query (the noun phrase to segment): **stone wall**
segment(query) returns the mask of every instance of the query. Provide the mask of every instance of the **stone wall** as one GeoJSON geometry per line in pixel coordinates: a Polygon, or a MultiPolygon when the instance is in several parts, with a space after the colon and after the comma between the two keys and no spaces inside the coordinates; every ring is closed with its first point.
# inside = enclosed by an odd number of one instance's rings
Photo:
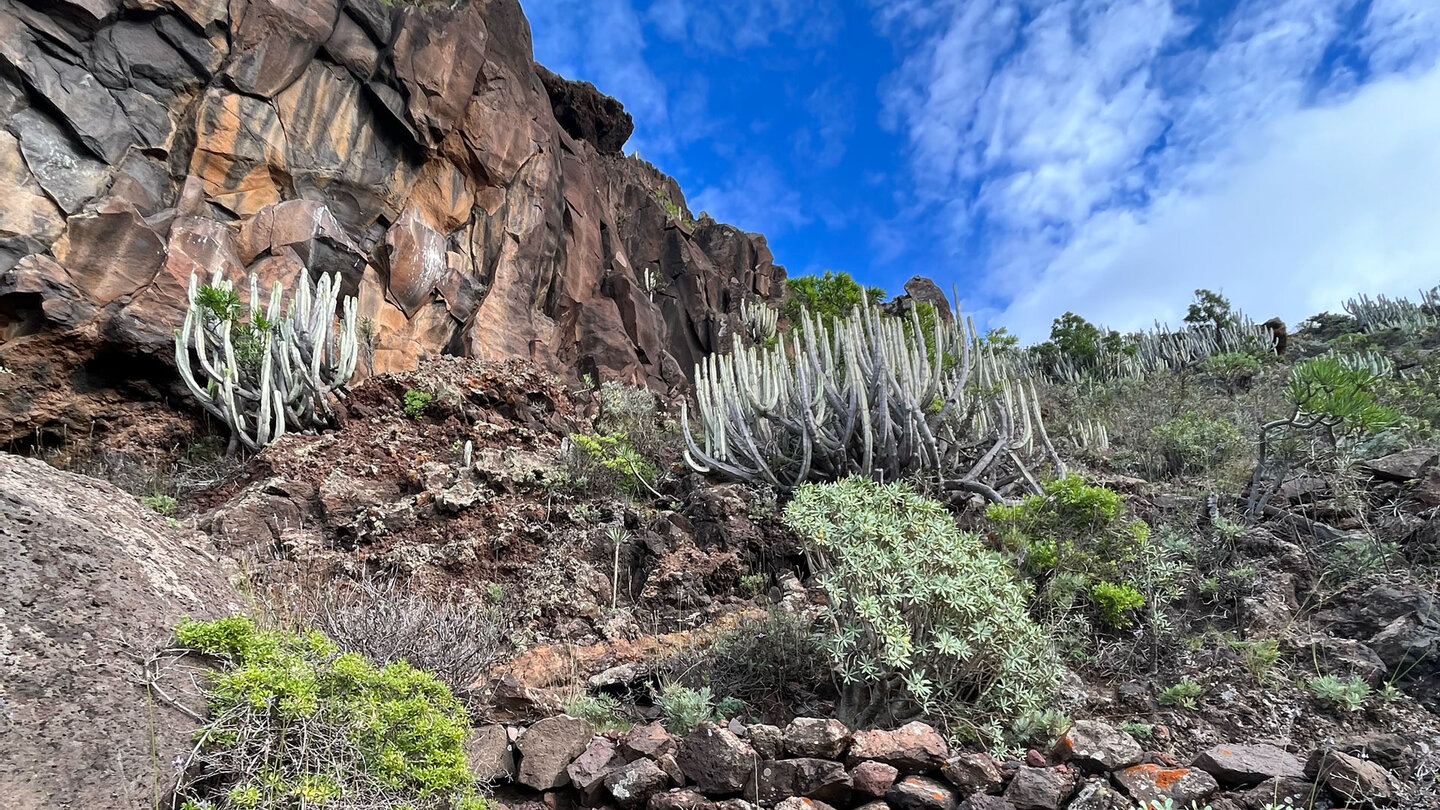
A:
{"type": "Polygon", "coordinates": [[[71,333],[80,343],[166,358],[192,273],[293,283],[300,273],[339,272],[379,334],[367,373],[410,368],[422,357],[454,352],[489,359],[525,358],[572,379],[586,373],[669,389],[683,385],[697,358],[728,345],[742,296],[778,297],[783,277],[762,238],[707,219],[693,223],[678,185],[645,162],[619,153],[634,124],[618,103],[585,84],[564,81],[533,64],[528,24],[516,0],[400,3],[363,0],[0,0],[0,315],[0,362],[15,371],[29,360],[25,343],[38,334],[71,333]]]}
{"type": "Polygon", "coordinates": [[[1396,781],[1378,761],[1386,756],[1384,744],[1322,747],[1304,761],[1274,745],[1222,745],[1203,751],[1186,767],[1165,752],[1148,750],[1130,735],[1099,720],[1078,720],[1049,753],[1031,750],[1023,761],[1000,761],[984,753],[953,751],[932,727],[915,721],[892,731],[851,731],[834,719],[797,718],[784,728],[766,725],[703,725],[682,738],[669,734],[658,722],[594,736],[585,721],[558,715],[523,729],[489,725],[476,730],[467,746],[476,775],[491,782],[500,802],[511,810],[535,810],[575,806],[657,810],[846,810],[1124,810],[1169,799],[1176,808],[1209,805],[1215,810],[1263,810],[1269,805],[1296,808],[1384,806],[1397,798],[1396,781]]]}

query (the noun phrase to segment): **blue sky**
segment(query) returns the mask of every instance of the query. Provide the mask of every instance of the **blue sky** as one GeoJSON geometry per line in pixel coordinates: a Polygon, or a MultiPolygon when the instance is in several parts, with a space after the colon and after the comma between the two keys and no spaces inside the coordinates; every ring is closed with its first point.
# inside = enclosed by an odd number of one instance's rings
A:
{"type": "Polygon", "coordinates": [[[1219,289],[1257,319],[1278,315],[1294,322],[1359,292],[1404,294],[1440,283],[1440,0],[986,0],[841,2],[817,0],[732,0],[716,5],[667,0],[522,0],[532,26],[537,60],[565,76],[587,80],[622,101],[637,120],[628,148],[679,179],[692,210],[767,235],[777,260],[794,275],[834,268],[895,292],[915,273],[958,287],[964,308],[988,326],[1006,325],[1028,340],[1044,339],[1052,319],[1068,309],[1121,330],[1179,321],[1193,288],[1219,289]]]}

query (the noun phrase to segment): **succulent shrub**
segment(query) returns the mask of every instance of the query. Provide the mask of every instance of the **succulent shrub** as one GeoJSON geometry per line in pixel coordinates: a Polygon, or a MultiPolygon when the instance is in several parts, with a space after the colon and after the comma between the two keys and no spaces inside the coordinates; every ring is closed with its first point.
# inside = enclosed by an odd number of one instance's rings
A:
{"type": "Polygon", "coordinates": [[[805,311],[782,345],[769,349],[739,346],[729,355],[712,355],[696,369],[696,425],[691,425],[688,404],[681,407],[688,463],[700,472],[716,472],[741,482],[764,484],[785,492],[806,483],[861,475],[885,481],[913,480],[935,495],[972,491],[998,503],[1019,492],[1039,490],[1031,470],[1047,463],[1058,472],[1065,470],[1046,433],[1031,380],[1015,364],[995,358],[975,345],[974,330],[936,320],[927,336],[915,307],[902,319],[863,304],[829,326],[805,311]]]}
{"type": "Polygon", "coordinates": [[[598,435],[576,433],[569,435],[565,450],[566,472],[571,485],[579,491],[605,495],[620,493],[639,496],[656,476],[656,470],[629,442],[624,434],[615,433],[598,435]]]}
{"type": "Polygon", "coordinates": [[[1273,494],[1294,469],[1304,468],[1322,474],[1340,457],[1352,451],[1360,441],[1401,422],[1400,413],[1378,401],[1375,391],[1380,381],[1390,369],[1383,360],[1374,356],[1330,353],[1304,362],[1292,368],[1286,391],[1289,414],[1261,425],[1258,436],[1258,457],[1253,471],[1246,511],[1253,516],[1260,514],[1273,494]]]}
{"type": "Polygon", "coordinates": [[[1163,690],[1159,696],[1159,701],[1162,705],[1179,708],[1195,709],[1197,705],[1197,699],[1203,692],[1203,687],[1191,679],[1186,678],[1163,690]]]}
{"type": "Polygon", "coordinates": [[[401,661],[378,667],[357,653],[341,653],[333,642],[317,632],[294,633],[262,630],[245,617],[204,622],[184,621],[175,629],[178,648],[211,657],[217,668],[205,690],[209,718],[196,734],[197,746],[182,767],[176,794],[192,806],[234,810],[320,806],[406,806],[422,810],[484,810],[485,802],[477,793],[462,745],[470,725],[464,708],[438,679],[401,661]]]}
{"type": "Polygon", "coordinates": [[[1357,676],[1342,679],[1334,675],[1327,674],[1312,677],[1306,680],[1306,687],[1317,699],[1337,709],[1348,712],[1358,711],[1363,707],[1371,692],[1369,684],[1357,676]]]}
{"type": "Polygon", "coordinates": [[[140,502],[148,508],[164,517],[172,517],[178,509],[178,503],[175,498],[167,494],[157,492],[140,497],[140,502]]]}
{"type": "Polygon", "coordinates": [[[1237,426],[1227,419],[1204,416],[1194,411],[1189,412],[1155,427],[1151,433],[1168,474],[1178,475],[1208,472],[1217,468],[1243,448],[1244,440],[1237,426]]]}
{"type": "Polygon", "coordinates": [[[1060,670],[1047,635],[1027,614],[1028,591],[1001,555],[989,549],[979,537],[960,530],[944,506],[901,483],[881,484],[855,476],[835,483],[800,487],[784,514],[785,522],[801,537],[807,558],[829,598],[834,624],[824,643],[840,684],[839,717],[856,728],[913,717],[962,718],[987,714],[1007,718],[1047,707],[1060,670]]]}
{"type": "Polygon", "coordinates": [[[282,309],[285,288],[277,281],[266,304],[262,299],[256,277],[251,275],[248,307],[218,270],[209,284],[201,285],[196,275],[191,275],[185,321],[175,334],[175,360],[183,382],[207,412],[223,421],[231,430],[230,452],[242,445],[254,451],[291,430],[310,430],[333,425],[337,417],[336,400],[343,396],[358,363],[356,299],[349,295],[340,303],[340,278],[328,273],[313,283],[307,270],[301,270],[288,308],[282,309]]]}
{"type": "MultiPolygon", "coordinates": [[[[680,736],[686,736],[701,724],[719,721],[723,717],[709,687],[690,688],[676,681],[666,681],[654,696],[656,705],[661,709],[663,726],[671,733],[680,736]]],[[[733,708],[733,704],[727,704],[725,708],[733,708]]]]}
{"type": "Polygon", "coordinates": [[[1131,612],[1143,606],[1146,600],[1139,590],[1130,585],[1122,585],[1101,581],[1090,586],[1090,599],[1097,609],[1103,622],[1113,628],[1121,629],[1131,626],[1134,622],[1131,612]]]}
{"type": "Polygon", "coordinates": [[[403,399],[403,410],[406,416],[411,419],[418,419],[433,402],[433,394],[426,392],[412,389],[405,392],[403,399]]]}
{"type": "Polygon", "coordinates": [[[1202,375],[1216,384],[1219,389],[1232,396],[1249,388],[1262,369],[1262,363],[1255,355],[1242,352],[1226,352],[1212,355],[1201,362],[1199,369],[1202,375]]]}
{"type": "Polygon", "coordinates": [[[677,657],[669,666],[674,678],[691,687],[707,686],[715,694],[742,701],[751,711],[769,722],[782,724],[797,716],[816,711],[811,707],[818,696],[830,694],[831,670],[823,639],[797,617],[780,611],[771,611],[764,619],[744,621],[707,646],[677,657]]]}

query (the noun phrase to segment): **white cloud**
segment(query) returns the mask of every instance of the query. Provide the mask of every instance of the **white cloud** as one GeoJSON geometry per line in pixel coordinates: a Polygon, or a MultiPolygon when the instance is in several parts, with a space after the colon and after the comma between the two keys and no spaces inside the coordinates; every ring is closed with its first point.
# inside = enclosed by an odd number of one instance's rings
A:
{"type": "Polygon", "coordinates": [[[1405,295],[1440,282],[1440,149],[1440,104],[1440,69],[1416,78],[1392,78],[1366,86],[1341,104],[1292,112],[1246,134],[1255,144],[1238,158],[1232,156],[1192,169],[1188,188],[1163,194],[1145,209],[1111,211],[1091,219],[1032,285],[1017,296],[997,319],[1030,340],[1043,339],[1055,315],[1070,309],[1121,331],[1148,327],[1156,318],[1178,325],[1191,289],[1220,288],[1240,307],[1257,318],[1280,316],[1292,324],[1321,310],[1338,311],[1343,300],[1359,291],[1405,295]]]}
{"type": "Polygon", "coordinates": [[[703,188],[688,199],[688,207],[698,216],[702,210],[721,222],[731,223],[744,230],[773,235],[808,224],[812,219],[800,194],[792,188],[766,157],[755,157],[743,163],[745,170],[733,172],[720,183],[703,188]]]}
{"type": "MultiPolygon", "coordinates": [[[[1436,142],[1436,85],[1428,71],[1440,54],[1440,11],[1433,0],[1372,0],[1358,20],[1356,0],[1243,0],[1221,20],[1203,16],[1211,5],[1180,0],[981,0],[923,5],[876,1],[878,21],[910,55],[883,88],[887,122],[907,137],[915,203],[907,225],[948,235],[943,250],[957,264],[979,264],[971,305],[1000,307],[1027,339],[1043,338],[1052,318],[1068,309],[1119,328],[1145,326],[1155,317],[1176,319],[1194,287],[1222,287],[1254,314],[1302,317],[1359,290],[1408,291],[1440,273],[1440,235],[1416,223],[1440,219],[1440,166],[1419,144],[1436,142]]],[[[898,222],[886,222],[874,241],[889,245],[898,222]]]]}

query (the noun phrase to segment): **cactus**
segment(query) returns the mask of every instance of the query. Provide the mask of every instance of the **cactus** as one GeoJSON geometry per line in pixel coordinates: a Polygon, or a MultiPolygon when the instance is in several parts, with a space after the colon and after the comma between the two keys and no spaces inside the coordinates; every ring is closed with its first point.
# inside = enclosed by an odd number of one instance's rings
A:
{"type": "Polygon", "coordinates": [[[1440,286],[1427,290],[1420,290],[1420,303],[1415,303],[1405,298],[1392,299],[1380,294],[1374,298],[1364,295],[1349,299],[1342,305],[1346,312],[1356,319],[1363,331],[1371,333],[1394,328],[1408,334],[1426,333],[1440,325],[1440,286]]]}
{"type": "Polygon", "coordinates": [[[1065,469],[1046,434],[1033,383],[980,347],[973,326],[949,326],[938,318],[927,336],[913,309],[907,318],[888,316],[866,302],[829,326],[807,311],[800,311],[797,327],[771,347],[738,347],[729,355],[713,355],[696,366],[696,400],[699,440],[687,404],[681,406],[688,464],[700,472],[717,472],[740,481],[766,484],[787,492],[808,481],[832,481],[856,474],[887,482],[906,478],[940,496],[973,491],[994,502],[1003,502],[1019,491],[1040,492],[1029,468],[1048,459],[1061,475],[1065,469]]]}
{"type": "Polygon", "coordinates": [[[343,395],[358,361],[356,299],[347,295],[337,329],[338,277],[326,273],[314,284],[304,269],[282,319],[283,286],[276,282],[264,310],[256,276],[250,276],[248,319],[233,285],[217,271],[208,285],[200,285],[196,275],[191,274],[185,323],[175,332],[176,362],[184,383],[206,411],[225,422],[231,430],[230,453],[241,444],[254,451],[290,430],[310,430],[335,423],[336,415],[332,400],[343,395]],[[197,380],[196,363],[206,382],[197,380]]]}
{"type": "Polygon", "coordinates": [[[742,320],[745,324],[753,342],[758,343],[764,343],[777,335],[778,317],[779,313],[762,302],[757,302],[752,305],[748,298],[741,302],[740,312],[742,320]]]}

